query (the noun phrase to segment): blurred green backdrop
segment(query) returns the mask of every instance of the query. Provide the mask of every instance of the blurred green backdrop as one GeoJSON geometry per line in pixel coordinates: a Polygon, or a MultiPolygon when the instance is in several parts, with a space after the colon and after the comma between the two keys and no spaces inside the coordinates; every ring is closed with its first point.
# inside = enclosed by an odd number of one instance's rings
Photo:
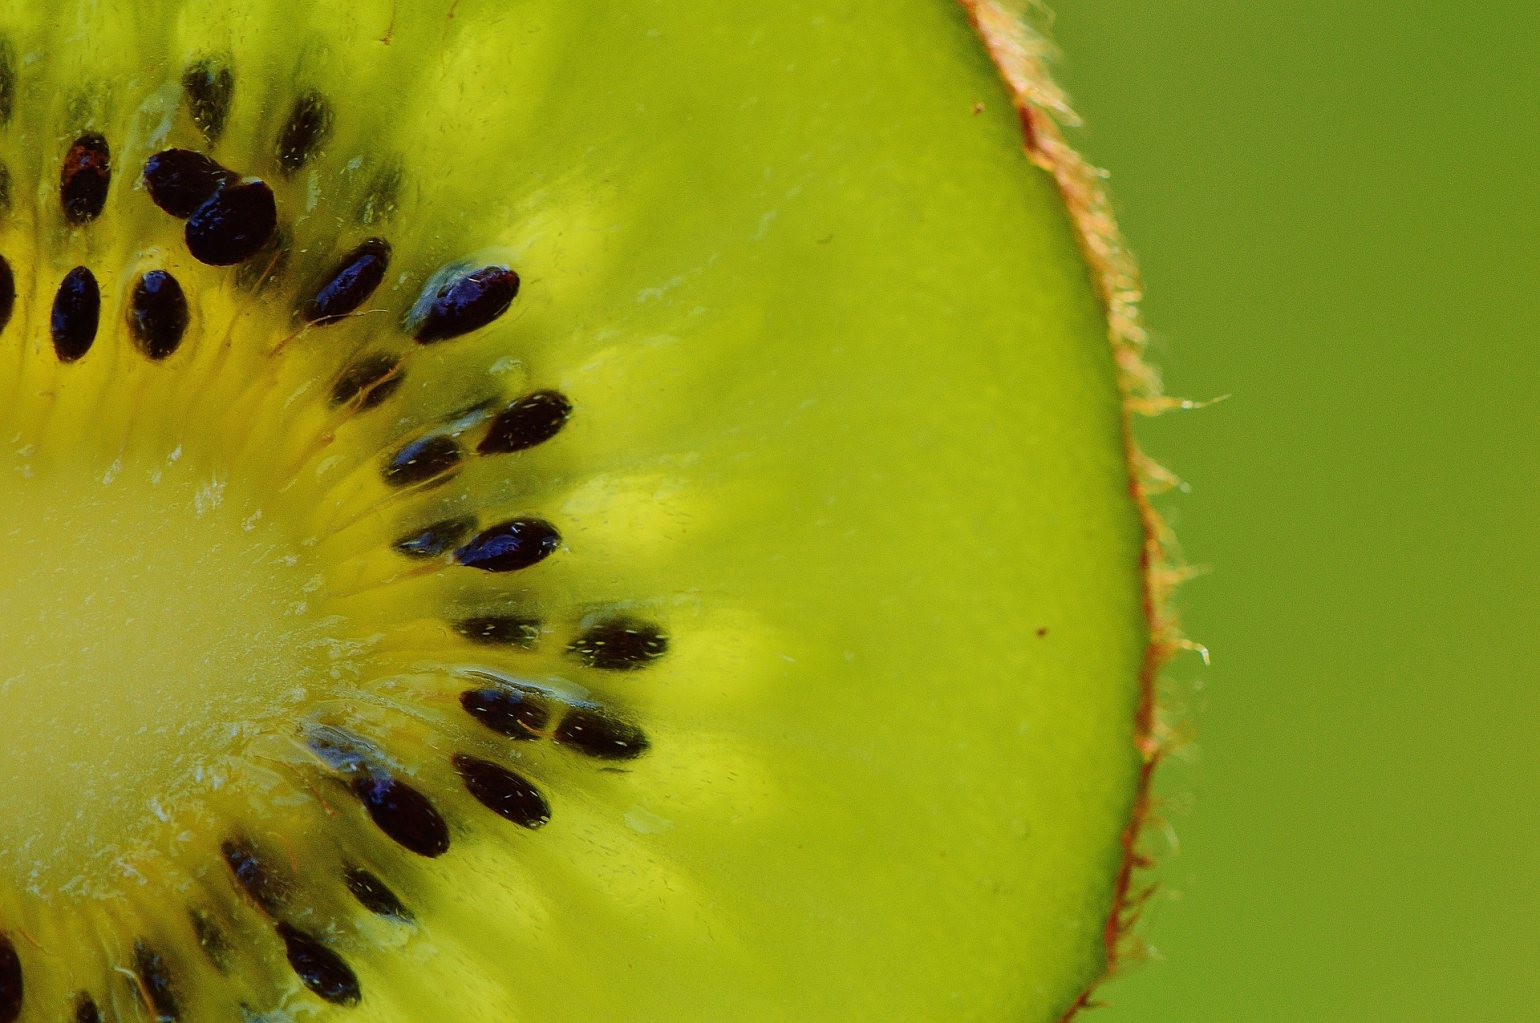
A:
{"type": "Polygon", "coordinates": [[[1181,845],[1166,861],[1144,931],[1158,954],[1106,988],[1098,1021],[1537,1021],[1540,1012],[1540,528],[1540,56],[1540,6],[1532,2],[1218,4],[1212,0],[1054,0],[1061,75],[1088,126],[1074,140],[1104,168],[1148,286],[1145,309],[1172,394],[1229,401],[1144,425],[1145,444],[1191,484],[1191,493],[1165,503],[1190,561],[1213,569],[1181,594],[1187,631],[1214,651],[1210,669],[1190,658],[1173,666],[1198,735],[1160,780],[1166,814],[1181,845]]]}

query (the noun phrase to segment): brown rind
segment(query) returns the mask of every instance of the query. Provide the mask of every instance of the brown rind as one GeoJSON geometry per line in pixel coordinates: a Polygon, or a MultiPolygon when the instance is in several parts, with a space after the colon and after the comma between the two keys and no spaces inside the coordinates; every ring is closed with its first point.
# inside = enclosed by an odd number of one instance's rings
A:
{"type": "Polygon", "coordinates": [[[1175,556],[1171,532],[1151,503],[1151,497],[1170,488],[1172,476],[1139,449],[1132,428],[1133,415],[1153,415],[1183,404],[1163,396],[1158,373],[1146,360],[1147,338],[1138,307],[1142,293],[1137,267],[1122,238],[1098,172],[1064,140],[1061,127],[1079,122],[1046,68],[1051,46],[1027,23],[1026,0],[959,0],[1008,88],[1022,124],[1025,147],[1032,162],[1054,175],[1102,301],[1124,406],[1123,428],[1132,495],[1141,515],[1144,533],[1141,567],[1149,636],[1140,676],[1141,694],[1134,721],[1134,739],[1141,764],[1130,818],[1122,833],[1123,859],[1114,883],[1113,906],[1105,925],[1106,968],[1101,978],[1081,992],[1062,1016],[1064,1022],[1092,1004],[1094,991],[1139,947],[1133,928],[1155,885],[1140,876],[1152,866],[1145,846],[1151,809],[1150,783],[1155,769],[1172,744],[1158,701],[1158,684],[1162,668],[1174,652],[1187,646],[1172,608],[1172,593],[1187,573],[1175,556]]]}

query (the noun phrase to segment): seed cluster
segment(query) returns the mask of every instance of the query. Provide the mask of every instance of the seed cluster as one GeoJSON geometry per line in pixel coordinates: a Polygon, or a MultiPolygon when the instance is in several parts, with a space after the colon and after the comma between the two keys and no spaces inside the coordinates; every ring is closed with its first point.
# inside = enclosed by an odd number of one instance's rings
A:
{"type": "MultiPolygon", "coordinates": [[[[144,191],[126,190],[126,202],[148,202],[180,221],[186,252],[209,268],[232,268],[231,283],[254,290],[281,274],[291,241],[278,194],[250,169],[269,171],[280,184],[314,163],[332,139],[338,112],[325,96],[311,89],[295,99],[272,143],[270,167],[231,169],[196,149],[165,148],[149,156],[138,170],[144,191]]],[[[553,800],[539,784],[497,760],[485,746],[502,739],[526,748],[538,742],[607,765],[636,760],[652,748],[642,728],[597,700],[567,698],[491,671],[480,671],[457,699],[480,745],[438,753],[474,803],[523,831],[538,831],[556,818],[553,800]]],[[[322,393],[337,414],[363,415],[401,395],[414,352],[488,328],[508,311],[520,293],[520,276],[506,265],[452,266],[422,283],[415,302],[395,321],[406,354],[377,349],[353,354],[322,393]]],[[[377,480],[392,494],[424,492],[451,484],[473,460],[509,458],[557,439],[576,412],[566,394],[546,388],[486,403],[394,443],[378,463],[377,480]]],[[[357,1006],[367,995],[326,928],[317,928],[300,913],[306,891],[258,828],[236,828],[220,842],[217,868],[278,944],[297,982],[326,1003],[357,1006]]],[[[428,790],[365,737],[332,725],[308,726],[305,742],[320,781],[345,794],[376,833],[399,849],[428,860],[449,854],[457,827],[428,790]]],[[[401,562],[484,580],[524,572],[559,554],[564,544],[556,524],[532,515],[488,517],[469,511],[417,525],[394,540],[390,550],[401,562]]],[[[323,330],[359,314],[387,281],[394,253],[389,239],[375,234],[357,242],[304,287],[289,311],[305,330],[323,330]]],[[[194,336],[195,295],[166,268],[152,268],[134,279],[121,314],[134,350],[151,363],[173,365],[194,336]]],[[[600,613],[583,622],[555,653],[577,670],[629,674],[666,656],[671,642],[661,625],[626,614],[600,613]]],[[[58,214],[70,230],[88,230],[106,211],[115,168],[111,141],[98,132],[83,132],[72,141],[59,163],[58,214]]],[[[83,264],[68,271],[56,286],[48,323],[54,355],[62,366],[89,358],[102,325],[102,292],[94,271],[83,264]]],[[[186,115],[211,147],[228,129],[237,78],[225,61],[207,57],[188,66],[180,77],[186,115]]],[[[446,614],[443,626],[470,650],[539,651],[549,625],[534,614],[508,611],[446,614]]],[[[117,969],[132,978],[135,995],[157,1021],[182,1020],[185,984],[155,941],[137,938],[131,964],[117,969]]],[[[365,912],[408,927],[417,919],[384,878],[346,860],[332,874],[365,912]]],[[[0,1023],[17,1020],[25,1003],[23,956],[11,935],[0,932],[0,1023]]],[[[213,915],[190,909],[187,922],[211,968],[224,973],[238,949],[213,915]]],[[[0,253],[0,332],[10,323],[18,298],[13,267],[0,253]]],[[[15,64],[0,40],[0,124],[11,116],[15,91],[15,64]]],[[[80,990],[71,1007],[77,1023],[101,1020],[96,991],[80,990]]],[[[9,175],[0,165],[0,208],[10,201],[9,175]]]]}
{"type": "MultiPolygon", "coordinates": [[[[140,173],[148,198],[165,213],[185,221],[184,242],[189,254],[208,267],[246,267],[260,254],[271,254],[268,270],[277,269],[287,247],[273,188],[260,178],[244,176],[196,150],[173,148],[153,153],[140,173]]],[[[454,339],[487,326],[505,314],[520,291],[520,276],[508,267],[496,265],[442,274],[429,282],[402,322],[405,331],[421,345],[454,339]]],[[[297,311],[303,322],[316,327],[337,323],[358,310],[382,284],[390,264],[391,246],[385,238],[370,237],[342,257],[311,289],[297,311]]],[[[142,354],[158,362],[174,353],[188,324],[187,303],[181,284],[165,269],[148,270],[135,285],[127,317],[142,354]]],[[[88,131],[75,140],[62,158],[58,191],[62,219],[71,226],[83,228],[102,216],[112,178],[111,145],[103,135],[88,131]]],[[[59,361],[69,363],[85,357],[94,343],[100,320],[100,290],[92,269],[80,265],[65,275],[55,294],[50,330],[59,361]]],[[[331,107],[314,91],[298,99],[276,145],[277,167],[285,177],[301,169],[318,153],[331,131],[331,107]]],[[[183,79],[189,113],[210,142],[222,135],[235,82],[229,69],[205,61],[188,69],[183,79]]],[[[333,387],[333,405],[360,400],[373,408],[395,389],[380,391],[387,381],[399,381],[401,362],[384,355],[370,354],[346,370],[333,387]]],[[[527,425],[511,420],[499,428],[509,439],[489,438],[486,453],[511,452],[549,438],[560,427],[539,424],[553,413],[526,410],[527,425]]],[[[0,331],[9,322],[16,298],[14,275],[9,262],[0,254],[0,331]]],[[[0,168],[5,201],[9,194],[9,175],[0,168]]],[[[406,482],[419,482],[408,472],[406,482]]]]}

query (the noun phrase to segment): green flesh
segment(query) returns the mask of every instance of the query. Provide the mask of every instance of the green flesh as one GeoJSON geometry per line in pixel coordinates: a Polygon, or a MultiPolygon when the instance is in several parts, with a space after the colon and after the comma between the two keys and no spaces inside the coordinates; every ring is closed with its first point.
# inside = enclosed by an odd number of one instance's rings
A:
{"type": "MultiPolygon", "coordinates": [[[[40,484],[8,466],[7,520],[68,503],[118,458],[141,476],[181,444],[190,465],[230,478],[229,538],[252,512],[325,583],[288,624],[289,567],[264,596],[257,553],[244,552],[229,615],[250,649],[210,640],[221,662],[254,657],[305,679],[238,713],[261,737],[209,752],[237,772],[323,718],[371,736],[450,820],[452,848],[433,860],[398,850],[350,804],[323,815],[307,781],[212,795],[145,752],[51,764],[46,700],[0,696],[0,713],[38,752],[9,758],[0,810],[13,815],[46,774],[57,791],[119,792],[90,817],[156,866],[141,889],[89,856],[90,895],[59,892],[73,847],[50,854],[46,891],[0,871],[0,932],[11,936],[27,984],[21,1019],[61,1019],[79,989],[125,1016],[152,1018],[122,971],[145,933],[171,961],[187,1021],[230,1009],[359,1020],[1056,1020],[1105,969],[1104,934],[1140,773],[1134,735],[1146,644],[1141,517],[1131,493],[1120,396],[1097,293],[1051,175],[1028,162],[1011,102],[961,9],[941,1],[731,3],[708,12],[680,3],[361,4],[323,15],[297,4],[80,4],[0,13],[16,61],[16,112],[0,138],[16,211],[0,234],[21,297],[5,332],[0,431],[37,444],[40,484]],[[295,244],[285,270],[257,298],[179,249],[181,224],[153,207],[135,180],[149,154],[170,145],[204,148],[227,166],[272,181],[295,244]],[[379,460],[475,401],[558,389],[577,411],[558,437],[525,453],[475,459],[445,487],[400,496],[379,483],[379,460]],[[646,755],[610,764],[541,742],[507,742],[476,724],[454,701],[479,670],[613,708],[648,734],[646,755]],[[364,992],[358,1007],[329,1006],[298,985],[271,927],[210,850],[235,831],[296,848],[291,918],[348,960],[364,992]],[[543,516],[561,529],[562,550],[531,570],[491,576],[441,560],[419,573],[388,548],[409,529],[463,513],[543,516]],[[465,337],[420,348],[397,325],[430,275],[459,262],[514,266],[524,286],[508,315],[465,337]],[[390,275],[363,317],[291,339],[293,302],[338,255],[373,233],[395,247],[390,275]],[[153,368],[131,348],[122,310],[136,271],[173,264],[196,311],[184,350],[153,368]],[[59,154],[86,127],[109,138],[116,172],[102,219],[72,232],[57,225],[59,154]],[[548,797],[553,816],[538,832],[515,828],[470,798],[445,762],[456,751],[514,766],[548,797]],[[662,625],[669,652],[639,672],[589,669],[564,648],[595,617],[619,612],[662,625]],[[54,288],[77,262],[103,280],[102,331],[80,364],[58,366],[46,332],[54,288]],[[377,410],[338,416],[319,397],[354,351],[405,353],[406,383],[377,410]],[[209,149],[179,104],[182,68],[209,54],[228,60],[236,82],[229,128],[209,149]],[[312,87],[332,102],[335,128],[315,161],[284,182],[271,154],[294,97],[312,87]],[[436,622],[512,608],[534,614],[544,630],[534,651],[471,644],[436,622]],[[414,912],[413,925],[373,918],[338,893],[337,864],[367,861],[414,912]],[[226,907],[242,966],[222,979],[190,944],[186,911],[211,900],[226,907]],[[199,832],[186,851],[161,855],[162,830],[132,831],[146,791],[199,832]],[[319,632],[337,642],[332,680],[312,655],[268,648],[319,632]],[[358,210],[383,178],[398,182],[389,215],[358,210]],[[91,952],[63,948],[94,927],[91,952]]],[[[72,638],[28,643],[28,623],[95,582],[31,602],[38,561],[0,568],[9,672],[68,673],[72,638]]],[[[110,548],[96,556],[103,599],[189,614],[223,578],[205,557],[175,551],[188,576],[112,568],[110,548]]],[[[190,497],[135,520],[126,487],[102,517],[150,550],[223,541],[185,521],[190,497]]],[[[142,656],[82,616],[101,665],[142,656]]],[[[300,757],[294,767],[340,805],[350,798],[321,763],[300,757]]],[[[181,673],[210,659],[195,635],[164,664],[181,673]]],[[[126,670],[122,706],[168,699],[126,670]]],[[[34,847],[13,826],[0,853],[34,847]]]]}

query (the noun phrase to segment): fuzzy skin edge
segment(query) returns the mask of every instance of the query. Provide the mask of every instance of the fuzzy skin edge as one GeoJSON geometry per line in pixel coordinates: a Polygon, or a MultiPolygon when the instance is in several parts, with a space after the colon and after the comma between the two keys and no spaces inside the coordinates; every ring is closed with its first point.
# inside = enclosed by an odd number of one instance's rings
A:
{"type": "Polygon", "coordinates": [[[1062,128],[1080,123],[1047,68],[1052,46],[1029,24],[1023,0],[958,0],[1008,89],[1021,122],[1025,149],[1031,161],[1054,176],[1103,306],[1123,404],[1123,432],[1132,495],[1142,519],[1144,538],[1140,566],[1144,581],[1143,603],[1149,635],[1140,675],[1140,695],[1134,723],[1134,740],[1140,763],[1133,809],[1120,837],[1124,857],[1115,879],[1112,908],[1103,929],[1106,964],[1102,976],[1080,993],[1060,1019],[1066,1023],[1082,1009],[1096,1006],[1095,989],[1116,974],[1119,964],[1143,949],[1134,927],[1155,886],[1147,877],[1154,863],[1146,847],[1152,807],[1151,782],[1155,769],[1175,742],[1159,698],[1161,671],[1175,652],[1192,647],[1181,631],[1171,600],[1178,585],[1191,573],[1176,557],[1174,537],[1152,503],[1153,497],[1172,488],[1174,477],[1139,448],[1132,427],[1134,415],[1155,415],[1187,404],[1164,396],[1158,374],[1145,357],[1149,341],[1138,310],[1143,291],[1135,261],[1124,242],[1102,183],[1104,176],[1065,141],[1062,128]]]}

